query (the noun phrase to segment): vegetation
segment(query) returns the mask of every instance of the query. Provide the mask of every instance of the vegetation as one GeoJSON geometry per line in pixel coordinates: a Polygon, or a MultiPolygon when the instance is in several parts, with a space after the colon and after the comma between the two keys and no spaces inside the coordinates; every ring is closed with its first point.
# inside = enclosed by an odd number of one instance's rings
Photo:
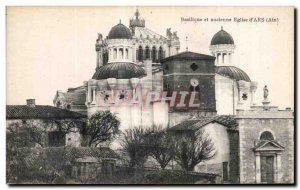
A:
{"type": "Polygon", "coordinates": [[[93,115],[89,118],[86,126],[82,131],[82,133],[85,137],[86,142],[87,146],[96,146],[104,142],[113,140],[115,136],[119,133],[119,130],[120,122],[115,114],[113,114],[109,111],[105,111],[101,112],[98,112],[93,115]]]}

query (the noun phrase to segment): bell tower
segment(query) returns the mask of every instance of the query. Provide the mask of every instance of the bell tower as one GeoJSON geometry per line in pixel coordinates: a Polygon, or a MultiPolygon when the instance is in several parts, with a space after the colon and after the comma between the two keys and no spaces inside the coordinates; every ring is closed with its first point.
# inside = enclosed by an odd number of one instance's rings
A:
{"type": "Polygon", "coordinates": [[[220,31],[215,34],[212,39],[209,48],[213,56],[216,57],[216,61],[215,62],[216,66],[229,66],[233,64],[233,56],[235,48],[234,40],[233,39],[231,35],[223,29],[223,26],[222,26],[220,31]]]}

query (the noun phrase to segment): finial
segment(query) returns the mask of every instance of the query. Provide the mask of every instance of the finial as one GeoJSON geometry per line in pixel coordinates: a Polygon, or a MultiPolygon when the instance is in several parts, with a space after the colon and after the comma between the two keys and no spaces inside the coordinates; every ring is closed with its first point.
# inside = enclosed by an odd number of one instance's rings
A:
{"type": "Polygon", "coordinates": [[[221,30],[223,30],[223,26],[221,26],[221,30]]]}
{"type": "Polygon", "coordinates": [[[188,51],[188,37],[186,35],[186,51],[188,51]]]}
{"type": "Polygon", "coordinates": [[[137,8],[135,13],[136,19],[137,21],[138,19],[138,18],[140,15],[138,8],[137,8]]]}
{"type": "Polygon", "coordinates": [[[121,24],[121,18],[119,21],[119,24],[121,24]]]}

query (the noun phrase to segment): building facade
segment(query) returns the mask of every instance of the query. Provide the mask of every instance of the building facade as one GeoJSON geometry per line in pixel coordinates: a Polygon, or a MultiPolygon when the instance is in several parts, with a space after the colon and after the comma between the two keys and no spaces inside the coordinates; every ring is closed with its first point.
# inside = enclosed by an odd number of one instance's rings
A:
{"type": "Polygon", "coordinates": [[[254,81],[233,61],[234,52],[237,47],[232,36],[222,28],[212,38],[209,48],[211,55],[206,55],[188,51],[180,52],[180,42],[177,34],[168,28],[165,36],[156,33],[146,27],[145,20],[141,19],[139,11],[135,11],[135,18],[130,20],[128,27],[121,23],[113,27],[105,38],[99,33],[96,43],[96,66],[94,75],[81,86],[70,90],[65,93],[58,91],[53,101],[55,106],[80,112],[90,116],[95,112],[107,110],[116,113],[121,122],[120,130],[124,130],[133,127],[145,127],[155,125],[168,127],[172,130],[187,130],[187,126],[192,126],[193,130],[204,129],[212,138],[216,146],[217,152],[216,157],[209,161],[198,165],[195,171],[210,171],[222,176],[223,182],[238,183],[294,183],[294,155],[294,123],[292,110],[280,110],[276,107],[270,106],[265,96],[263,106],[256,105],[255,96],[258,82],[254,81]],[[178,106],[178,104],[186,105],[192,101],[193,106],[178,106]],[[168,99],[160,102],[159,99],[168,99]],[[82,102],[85,98],[84,107],[82,102]]]}

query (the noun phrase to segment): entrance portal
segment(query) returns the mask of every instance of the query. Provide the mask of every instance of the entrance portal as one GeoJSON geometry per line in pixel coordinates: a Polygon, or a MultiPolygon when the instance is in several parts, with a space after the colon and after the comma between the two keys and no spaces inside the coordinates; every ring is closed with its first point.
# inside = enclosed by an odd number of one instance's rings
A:
{"type": "Polygon", "coordinates": [[[274,183],[274,156],[261,156],[261,182],[264,183],[274,183]]]}

